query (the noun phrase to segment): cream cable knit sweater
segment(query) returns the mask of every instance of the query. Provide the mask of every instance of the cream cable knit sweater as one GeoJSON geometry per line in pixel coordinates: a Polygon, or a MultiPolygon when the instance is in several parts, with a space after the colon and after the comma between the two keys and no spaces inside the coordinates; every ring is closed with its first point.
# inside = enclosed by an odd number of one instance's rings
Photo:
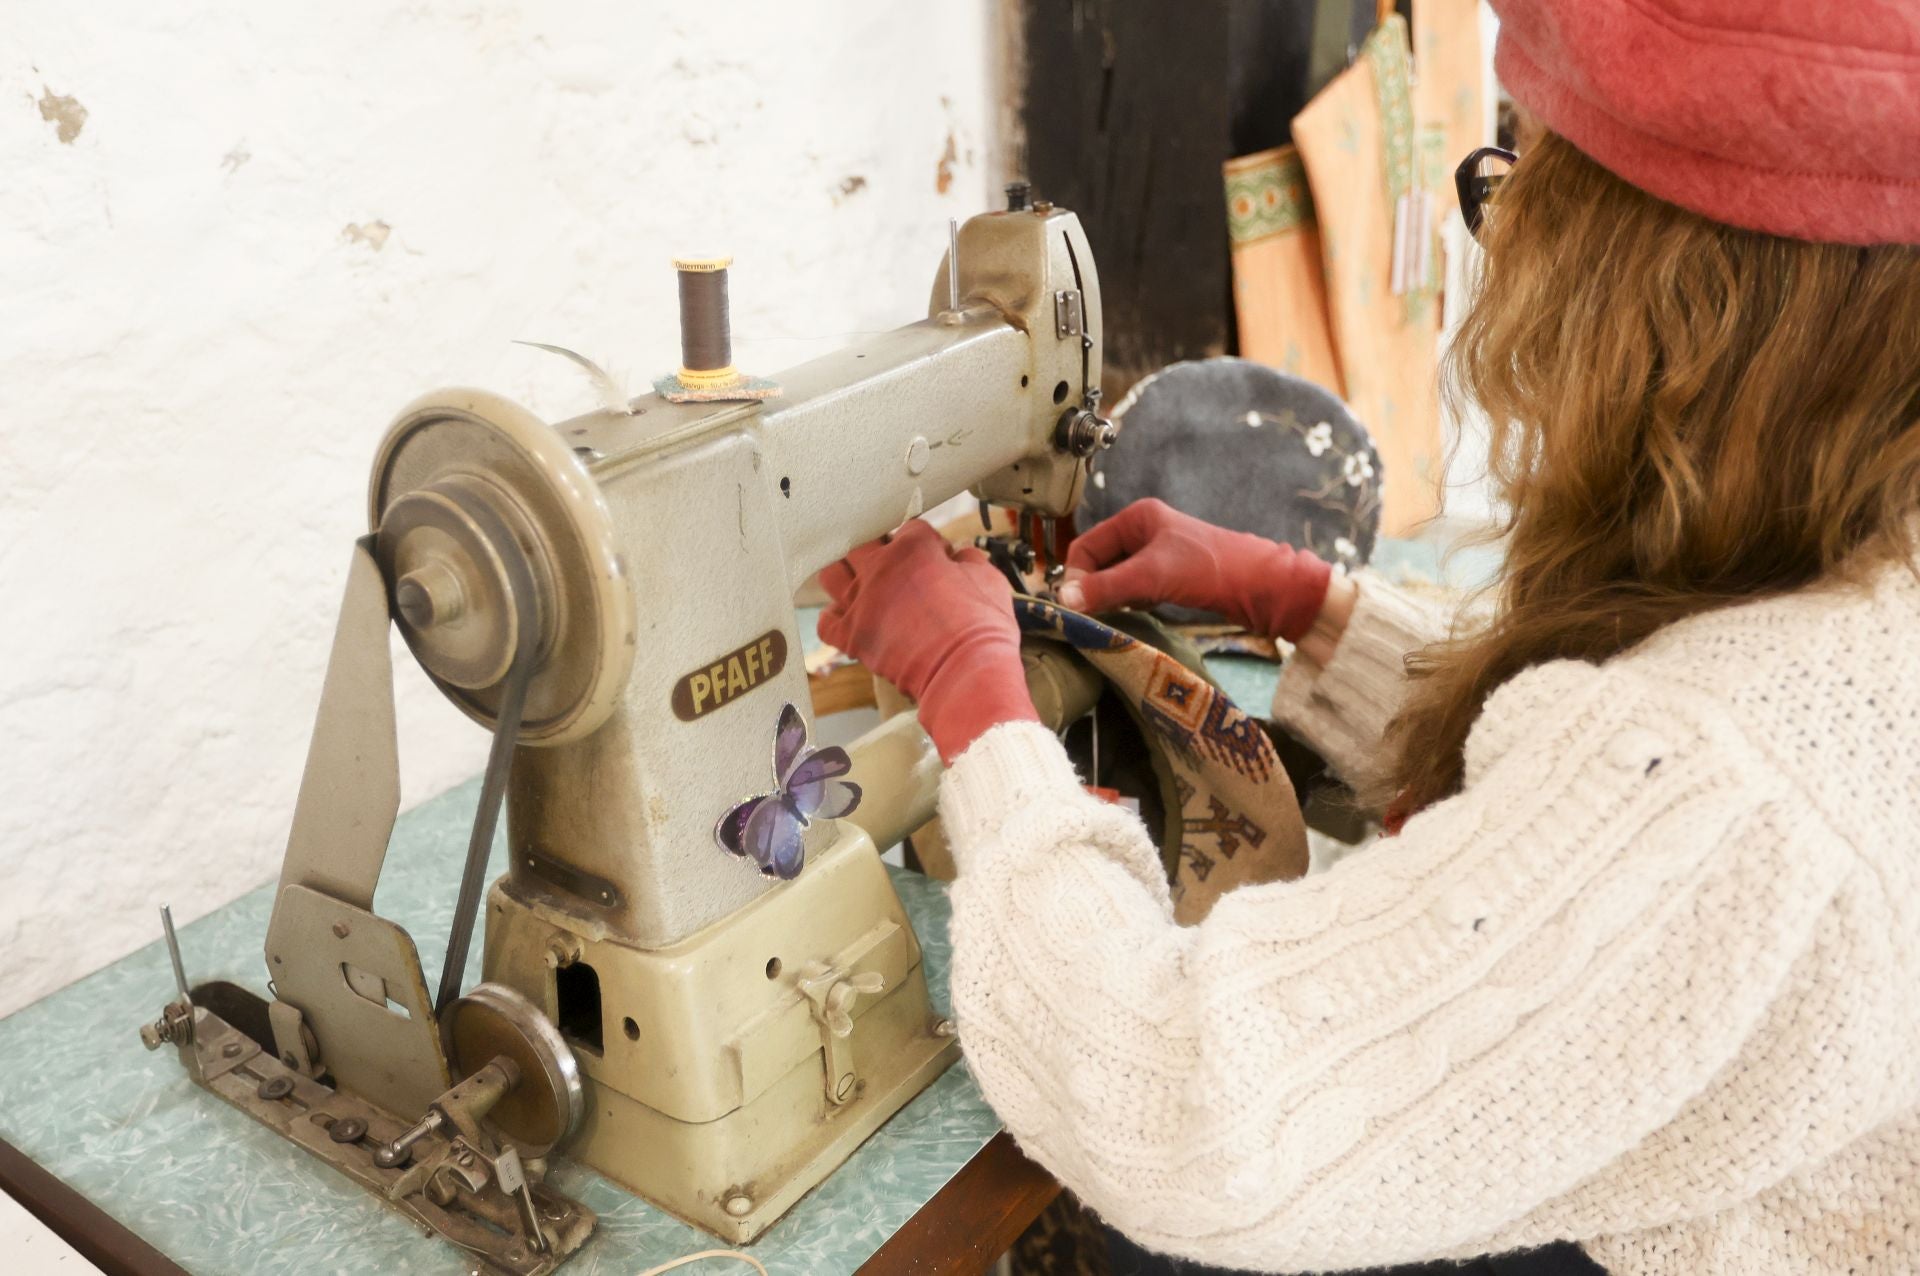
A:
{"type": "MultiPolygon", "coordinates": [[[[1304,881],[1238,890],[1196,928],[1174,926],[1161,867],[1138,820],[1084,794],[1058,743],[1031,723],[996,727],[959,758],[944,780],[943,811],[961,871],[954,895],[954,1003],[969,1062],[986,1095],[1024,1147],[1115,1225],[1154,1248],[1220,1265],[1279,1271],[1343,1268],[1499,1251],[1573,1237],[1612,1273],[1920,1273],[1920,583],[1889,569],[1867,590],[1818,590],[1692,618],[1602,666],[1557,661],[1520,675],[1490,698],[1469,741],[1465,792],[1412,819],[1401,835],[1304,881]]],[[[1401,692],[1401,656],[1434,628],[1412,599],[1364,577],[1359,607],[1329,668],[1294,663],[1280,684],[1276,714],[1349,774],[1366,765],[1401,692]]]]}

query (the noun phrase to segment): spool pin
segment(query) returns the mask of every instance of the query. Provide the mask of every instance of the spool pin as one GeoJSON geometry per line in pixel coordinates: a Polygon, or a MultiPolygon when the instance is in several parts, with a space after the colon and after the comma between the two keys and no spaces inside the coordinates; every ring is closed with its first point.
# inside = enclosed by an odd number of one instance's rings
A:
{"type": "Polygon", "coordinates": [[[731,258],[723,255],[677,257],[673,262],[678,275],[681,343],[681,362],[678,372],[653,383],[661,397],[673,402],[749,400],[764,399],[777,395],[780,389],[772,380],[744,376],[732,362],[728,276],[731,258]]]}

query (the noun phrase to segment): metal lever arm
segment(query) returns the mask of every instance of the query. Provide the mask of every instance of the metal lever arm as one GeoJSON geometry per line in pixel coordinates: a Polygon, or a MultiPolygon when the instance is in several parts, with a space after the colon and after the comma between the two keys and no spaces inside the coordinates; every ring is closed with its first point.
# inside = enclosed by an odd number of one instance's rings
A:
{"type": "Polygon", "coordinates": [[[400,799],[392,665],[388,647],[389,607],[384,581],[373,551],[373,536],[356,541],[319,709],[292,822],[279,890],[299,884],[370,911],[400,799]]]}

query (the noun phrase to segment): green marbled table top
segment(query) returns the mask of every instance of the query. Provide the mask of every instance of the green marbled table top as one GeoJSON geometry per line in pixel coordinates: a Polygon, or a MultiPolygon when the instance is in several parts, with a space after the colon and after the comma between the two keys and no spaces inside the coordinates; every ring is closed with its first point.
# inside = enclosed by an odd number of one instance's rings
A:
{"type": "MultiPolygon", "coordinates": [[[[346,1179],[191,1082],[173,1049],[145,1052],[136,1033],[174,993],[165,947],[156,943],[0,1021],[0,1135],[196,1276],[445,1273],[471,1271],[456,1248],[423,1233],[346,1179]]],[[[1001,1129],[961,1062],[948,1070],[750,1248],[775,1276],[826,1276],[855,1270],[1001,1129]]],[[[400,816],[375,910],[409,927],[436,980],[478,786],[471,781],[400,816]]],[[[581,1167],[556,1159],[552,1181],[600,1216],[593,1238],[560,1269],[571,1276],[624,1276],[719,1243],[581,1167]]],[[[179,932],[190,982],[224,979],[264,992],[263,948],[272,891],[264,886],[179,932]]],[[[947,900],[942,885],[897,869],[894,881],[920,935],[933,1005],[947,1011],[947,900]]],[[[715,1260],[681,1269],[692,1273],[746,1271],[737,1261],[715,1260]]],[[[502,845],[496,845],[490,880],[504,869],[502,845]]],[[[467,968],[476,980],[480,961],[478,936],[467,968]]]]}

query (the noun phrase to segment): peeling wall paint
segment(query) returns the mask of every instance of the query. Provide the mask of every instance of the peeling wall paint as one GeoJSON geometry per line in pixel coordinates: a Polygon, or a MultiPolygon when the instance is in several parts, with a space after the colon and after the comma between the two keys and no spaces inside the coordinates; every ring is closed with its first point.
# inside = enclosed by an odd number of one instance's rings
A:
{"type": "Polygon", "coordinates": [[[342,238],[348,242],[362,244],[376,252],[383,248],[391,232],[391,228],[385,221],[375,220],[365,224],[349,223],[341,232],[342,238]]]}
{"type": "MultiPolygon", "coordinates": [[[[278,867],[374,447],[391,418],[416,394],[445,384],[487,385],[554,419],[591,407],[593,390],[572,366],[513,340],[551,341],[587,353],[631,385],[676,362],[674,252],[713,248],[732,252],[735,344],[741,366],[774,371],[922,313],[950,218],[990,207],[991,104],[989,3],[901,5],[872,0],[536,7],[497,0],[310,6],[118,3],[16,7],[0,62],[0,166],[10,175],[0,237],[0,882],[0,1014],[155,938],[159,902],[190,919],[268,880],[278,867]]],[[[427,684],[399,649],[403,799],[410,806],[478,770],[486,739],[427,684]]]]}
{"type": "Polygon", "coordinates": [[[62,144],[71,144],[76,140],[84,126],[88,113],[83,105],[74,97],[54,94],[50,89],[45,89],[36,104],[41,118],[54,126],[56,139],[62,144]]]}

